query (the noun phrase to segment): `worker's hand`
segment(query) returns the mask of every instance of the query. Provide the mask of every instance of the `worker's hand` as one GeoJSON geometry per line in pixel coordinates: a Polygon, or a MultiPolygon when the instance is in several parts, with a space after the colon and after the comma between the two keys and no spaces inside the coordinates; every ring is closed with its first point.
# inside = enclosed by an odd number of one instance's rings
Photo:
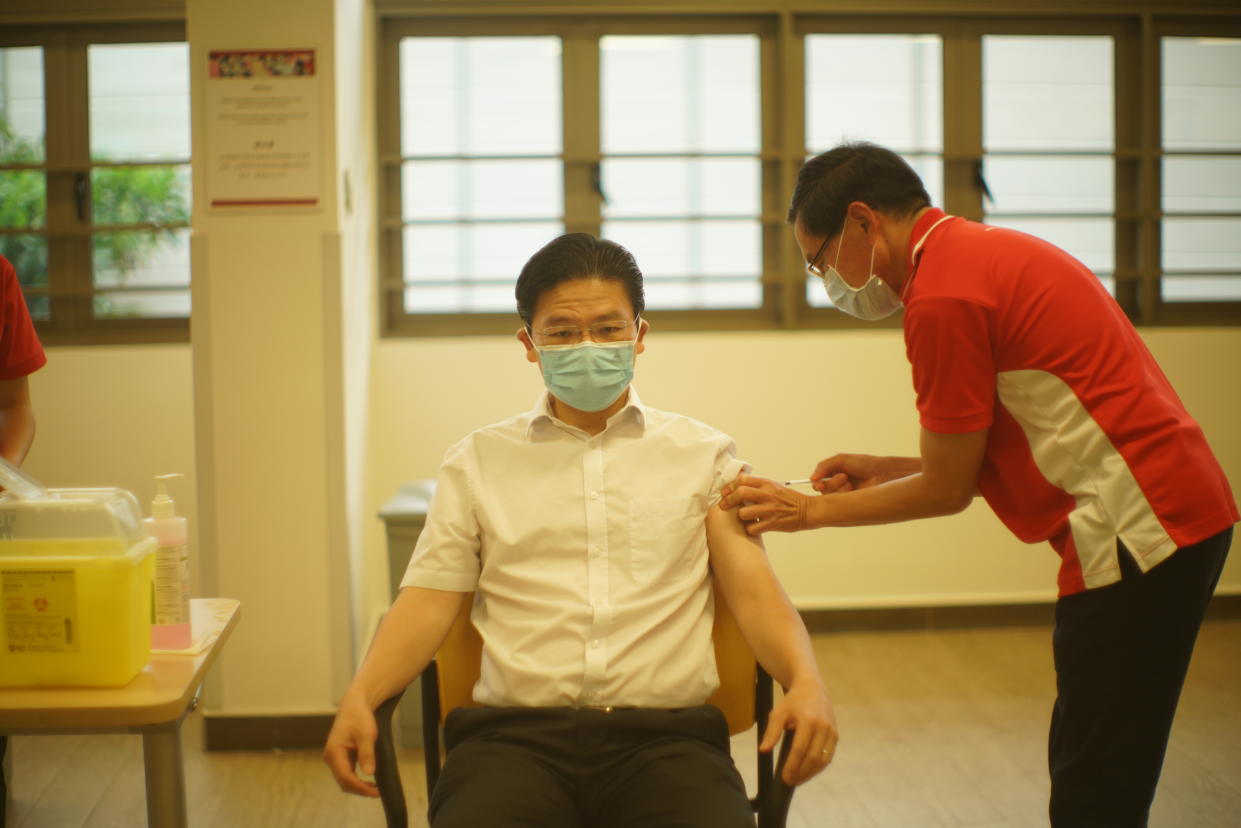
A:
{"type": "Polygon", "coordinates": [[[867,488],[917,472],[916,460],[912,458],[882,457],[865,454],[840,453],[819,462],[810,476],[814,490],[824,494],[831,494],[867,488]]]}
{"type": "Polygon", "coordinates": [[[822,771],[834,758],[838,737],[835,715],[826,690],[817,678],[800,683],[795,683],[772,709],[759,751],[766,752],[773,751],[785,730],[794,730],[793,741],[782,774],[783,781],[792,786],[800,785],[822,771]]]}
{"type": "Polygon", "coordinates": [[[719,505],[726,510],[739,506],[737,513],[750,536],[756,536],[767,531],[795,532],[807,528],[806,518],[810,497],[772,480],[740,473],[735,480],[724,487],[719,505]]]}
{"type": "Polygon", "coordinates": [[[339,786],[345,792],[370,797],[379,797],[379,791],[374,783],[360,778],[355,771],[355,767],[367,776],[373,776],[375,768],[374,747],[377,736],[377,725],[373,711],[360,694],[349,693],[343,699],[324,748],[323,756],[339,786]]]}

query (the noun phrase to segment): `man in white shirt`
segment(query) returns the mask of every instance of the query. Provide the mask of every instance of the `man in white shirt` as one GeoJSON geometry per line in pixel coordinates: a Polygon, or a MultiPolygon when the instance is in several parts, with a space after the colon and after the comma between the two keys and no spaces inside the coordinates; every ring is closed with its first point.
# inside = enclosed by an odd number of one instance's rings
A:
{"type": "Polygon", "coordinates": [[[837,727],[804,626],[773,574],[759,539],[750,537],[736,516],[717,507],[721,489],[743,469],[729,437],[696,421],[644,406],[630,384],[635,356],[646,348],[642,274],[624,247],[583,234],[569,234],[550,243],[530,259],[517,282],[517,308],[525,324],[517,335],[549,388],[532,410],[474,432],[447,451],[431,509],[398,595],[344,698],[324,756],[344,791],[376,797],[375,785],[357,778],[354,766],[373,773],[374,707],[413,680],[428,663],[452,624],[464,595],[475,592],[471,617],[483,640],[481,672],[473,698],[484,707],[455,710],[446,723],[447,759],[428,808],[433,828],[493,826],[752,826],[745,790],[728,754],[728,735],[722,713],[704,703],[718,683],[711,639],[714,576],[760,662],[787,690],[770,717],[762,748],[771,750],[784,728],[796,731],[783,779],[797,785],[822,770],[834,753],[837,727]]]}

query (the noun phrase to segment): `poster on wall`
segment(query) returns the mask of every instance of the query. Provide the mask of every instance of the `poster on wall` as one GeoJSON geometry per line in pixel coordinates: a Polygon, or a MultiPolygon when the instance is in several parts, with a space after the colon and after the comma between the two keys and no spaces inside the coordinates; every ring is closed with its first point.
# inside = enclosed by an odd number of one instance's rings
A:
{"type": "Polygon", "coordinates": [[[206,85],[206,183],[208,203],[212,207],[317,207],[321,197],[321,134],[319,89],[314,49],[254,49],[239,51],[210,50],[206,85]]]}

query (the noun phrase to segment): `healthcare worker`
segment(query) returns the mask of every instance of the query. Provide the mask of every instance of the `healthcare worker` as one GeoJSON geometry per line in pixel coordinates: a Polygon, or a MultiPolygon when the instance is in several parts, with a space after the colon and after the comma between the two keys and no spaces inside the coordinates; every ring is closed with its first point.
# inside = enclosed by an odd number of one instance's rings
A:
{"type": "MultiPolygon", "coordinates": [[[[4,256],[0,256],[0,455],[15,465],[21,465],[35,437],[35,419],[29,391],[27,376],[46,364],[46,357],[36,334],[14,266],[4,256]]],[[[4,825],[8,794],[7,781],[7,736],[0,733],[0,826],[4,825]]]]}
{"type": "Polygon", "coordinates": [[[881,319],[904,307],[903,328],[921,422],[919,458],[839,454],[818,463],[811,477],[817,497],[762,478],[742,475],[726,489],[725,508],[737,508],[751,533],[898,522],[960,512],[979,492],[1011,531],[1024,542],[1048,541],[1062,558],[1053,645],[1058,690],[1049,732],[1052,826],[1146,826],[1180,691],[1204,610],[1221,573],[1238,513],[1228,482],[1204,437],[1128,319],[1090,270],[1061,249],[1029,235],[948,215],[933,206],[917,175],[897,154],[869,143],[844,144],[808,161],[800,171],[788,217],[810,273],[821,278],[836,308],[863,319],[881,319]]]}

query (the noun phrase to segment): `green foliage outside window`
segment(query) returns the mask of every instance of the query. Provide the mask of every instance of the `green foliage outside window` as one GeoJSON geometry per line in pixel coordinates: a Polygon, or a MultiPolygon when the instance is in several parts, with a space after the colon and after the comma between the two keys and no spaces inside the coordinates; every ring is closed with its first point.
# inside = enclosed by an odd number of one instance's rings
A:
{"type": "MultiPolygon", "coordinates": [[[[123,286],[131,273],[147,263],[160,246],[176,239],[176,227],[189,221],[189,197],[176,166],[123,166],[94,168],[91,183],[93,224],[98,225],[165,225],[157,227],[95,234],[92,241],[95,274],[107,271],[115,274],[116,282],[123,286]]],[[[44,172],[37,170],[0,171],[0,228],[13,229],[31,228],[31,233],[0,236],[0,252],[12,262],[24,285],[46,285],[48,240],[41,232],[46,226],[46,196],[44,172]]],[[[15,133],[5,118],[0,114],[0,164],[41,164],[38,144],[15,133]]],[[[118,309],[96,307],[106,315],[116,315],[118,309]]]]}
{"type": "MultiPolygon", "coordinates": [[[[39,171],[5,171],[0,174],[0,228],[23,228],[42,229],[46,217],[46,199],[44,174],[39,171]]],[[[47,269],[47,246],[43,236],[31,234],[18,236],[0,236],[0,253],[11,261],[24,284],[45,284],[47,269]]],[[[27,163],[36,164],[42,161],[35,143],[16,135],[5,118],[0,114],[0,163],[19,164],[27,163]]]]}

